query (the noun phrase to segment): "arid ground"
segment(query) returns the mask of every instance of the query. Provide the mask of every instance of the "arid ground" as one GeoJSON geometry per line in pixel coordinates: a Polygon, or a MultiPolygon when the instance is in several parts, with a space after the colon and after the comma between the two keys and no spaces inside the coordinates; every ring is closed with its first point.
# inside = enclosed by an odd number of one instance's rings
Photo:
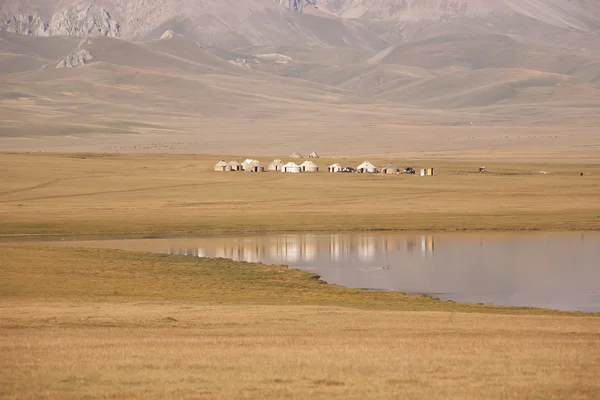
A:
{"type": "Polygon", "coordinates": [[[240,398],[293,398],[352,399],[375,398],[492,399],[596,399],[600,393],[597,374],[600,369],[600,320],[598,315],[459,304],[390,292],[371,292],[323,284],[306,273],[277,266],[110,250],[7,247],[0,248],[2,259],[0,349],[2,354],[0,396],[7,399],[34,398],[190,398],[213,399],[240,398]]]}
{"type": "MultiPolygon", "coordinates": [[[[322,172],[295,175],[280,173],[213,172],[213,165],[220,159],[244,161],[244,156],[78,154],[6,154],[0,154],[0,233],[4,236],[33,235],[100,235],[191,234],[212,235],[225,232],[246,232],[326,230],[579,230],[600,229],[600,164],[488,163],[485,175],[478,172],[479,163],[377,158],[370,158],[380,168],[392,160],[398,167],[435,168],[436,176],[426,177],[403,175],[337,174],[322,172]]],[[[316,159],[323,172],[333,161],[355,167],[365,159],[316,159]]],[[[263,157],[265,167],[272,158],[263,157]]]]}
{"type": "MultiPolygon", "coordinates": [[[[346,288],[325,284],[309,274],[279,266],[111,250],[20,246],[21,236],[128,235],[245,232],[288,230],[435,229],[445,230],[600,229],[600,166],[593,164],[490,163],[485,174],[478,173],[479,163],[371,158],[377,166],[393,161],[399,166],[436,167],[436,176],[333,174],[324,172],[295,175],[279,173],[213,172],[212,167],[220,158],[243,160],[235,156],[0,153],[0,226],[4,241],[0,246],[1,398],[34,398],[330,398],[549,399],[596,399],[600,394],[600,320],[597,314],[570,313],[442,302],[432,298],[346,288]]],[[[364,159],[315,159],[322,169],[334,161],[353,166],[364,159]]]]}

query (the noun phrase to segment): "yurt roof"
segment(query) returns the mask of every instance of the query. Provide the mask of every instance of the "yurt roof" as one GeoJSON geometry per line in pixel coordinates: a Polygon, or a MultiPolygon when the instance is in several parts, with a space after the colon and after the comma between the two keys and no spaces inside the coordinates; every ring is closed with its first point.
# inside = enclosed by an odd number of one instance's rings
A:
{"type": "Polygon", "coordinates": [[[229,164],[231,166],[239,166],[240,164],[240,163],[234,160],[235,161],[230,161],[229,164]]]}
{"type": "Polygon", "coordinates": [[[229,165],[224,161],[223,160],[219,161],[219,162],[215,164],[215,167],[219,166],[223,167],[229,165]]]}
{"type": "Polygon", "coordinates": [[[252,162],[248,164],[248,166],[253,167],[262,167],[262,164],[257,160],[252,160],[252,162]]]}
{"type": "Polygon", "coordinates": [[[371,168],[375,168],[375,166],[368,161],[366,161],[364,162],[358,166],[359,169],[363,169],[362,168],[366,169],[371,168]]]}
{"type": "Polygon", "coordinates": [[[390,164],[389,162],[385,168],[388,169],[397,169],[397,168],[394,164],[390,162],[390,164]]]}
{"type": "Polygon", "coordinates": [[[273,160],[270,164],[271,165],[281,165],[283,164],[282,160],[276,159],[277,160],[273,160]]]}
{"type": "Polygon", "coordinates": [[[308,167],[317,167],[319,166],[312,161],[308,160],[304,162],[299,166],[308,167]]]}
{"type": "Polygon", "coordinates": [[[289,162],[285,164],[284,167],[295,167],[299,168],[299,164],[298,166],[297,164],[293,162],[289,162]]]}
{"type": "Polygon", "coordinates": [[[254,161],[253,159],[247,159],[242,163],[244,164],[248,164],[254,161]]]}
{"type": "Polygon", "coordinates": [[[302,155],[300,153],[296,152],[293,153],[289,156],[292,158],[302,158],[302,155]]]}
{"type": "Polygon", "coordinates": [[[319,158],[319,155],[315,152],[313,152],[309,155],[313,158],[319,158]]]}
{"type": "Polygon", "coordinates": [[[331,167],[328,168],[340,167],[342,166],[338,163],[335,163],[329,166],[331,167]]]}

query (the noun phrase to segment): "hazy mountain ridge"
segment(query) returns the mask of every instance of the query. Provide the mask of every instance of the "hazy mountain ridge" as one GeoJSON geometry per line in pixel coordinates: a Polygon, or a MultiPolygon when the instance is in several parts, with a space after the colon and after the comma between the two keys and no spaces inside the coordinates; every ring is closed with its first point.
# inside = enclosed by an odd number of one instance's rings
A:
{"type": "MultiPolygon", "coordinates": [[[[154,31],[166,24],[179,25],[183,32],[194,35],[194,39],[217,44],[220,35],[246,37],[248,44],[259,45],[281,43],[276,34],[288,40],[298,40],[304,30],[309,38],[319,23],[318,29],[331,31],[331,26],[342,24],[347,31],[338,29],[319,36],[336,42],[332,34],[343,34],[348,45],[355,44],[349,34],[358,25],[370,32],[371,40],[387,38],[391,40],[411,36],[402,31],[412,29],[409,25],[423,23],[426,29],[431,29],[432,23],[441,24],[457,18],[490,20],[525,18],[558,28],[600,33],[600,3],[593,0],[237,0],[182,0],[175,2],[164,0],[145,1],[139,0],[7,0],[0,8],[0,30],[33,35],[100,35],[130,39],[151,39],[154,31]],[[282,10],[299,12],[307,16],[300,16],[282,12],[282,10]]],[[[318,39],[303,44],[319,45],[318,39]]]]}
{"type": "Polygon", "coordinates": [[[543,124],[556,123],[598,125],[600,114],[600,37],[597,31],[600,3],[584,0],[351,0],[222,0],[183,0],[176,3],[168,0],[24,0],[0,4],[0,108],[4,117],[2,135],[18,135],[22,132],[110,133],[139,132],[146,123],[159,131],[183,118],[182,130],[193,133],[196,125],[213,118],[246,128],[248,121],[264,121],[286,127],[310,119],[324,123],[365,118],[401,119],[420,124],[498,124],[502,123],[543,124]]]}
{"type": "Polygon", "coordinates": [[[457,17],[487,17],[491,15],[508,15],[521,14],[540,21],[565,28],[570,28],[586,30],[599,28],[600,14],[600,5],[593,0],[400,0],[326,0],[317,4],[322,8],[324,7],[329,11],[343,18],[363,18],[379,20],[408,21],[433,20],[457,17]]]}

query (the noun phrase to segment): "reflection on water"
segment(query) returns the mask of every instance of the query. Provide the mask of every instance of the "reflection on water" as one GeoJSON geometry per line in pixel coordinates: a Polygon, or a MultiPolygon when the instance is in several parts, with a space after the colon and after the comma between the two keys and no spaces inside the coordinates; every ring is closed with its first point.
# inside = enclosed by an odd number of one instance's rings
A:
{"type": "Polygon", "coordinates": [[[600,233],[522,233],[400,234],[396,233],[374,234],[302,234],[253,237],[125,240],[62,242],[55,245],[73,245],[146,251],[202,257],[221,257],[241,261],[285,264],[321,275],[325,281],[349,287],[394,290],[410,293],[426,293],[445,299],[466,302],[538,307],[568,310],[600,311],[600,233]]]}
{"type": "Polygon", "coordinates": [[[163,253],[175,255],[183,255],[201,257],[215,257],[231,259],[235,261],[258,262],[268,259],[283,263],[313,262],[322,254],[329,254],[331,261],[339,262],[347,260],[355,254],[361,262],[367,262],[374,261],[378,254],[387,254],[404,251],[411,254],[419,249],[422,256],[426,259],[433,256],[434,248],[434,235],[406,236],[359,236],[336,234],[324,236],[312,235],[288,235],[282,236],[221,240],[217,243],[211,243],[209,248],[196,247],[192,248],[182,247],[171,247],[163,253]]]}

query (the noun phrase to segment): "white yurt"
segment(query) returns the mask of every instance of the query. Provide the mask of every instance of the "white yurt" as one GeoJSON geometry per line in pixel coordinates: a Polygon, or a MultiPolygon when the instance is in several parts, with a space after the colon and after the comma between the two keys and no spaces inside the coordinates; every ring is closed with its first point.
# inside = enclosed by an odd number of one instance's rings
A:
{"type": "Polygon", "coordinates": [[[377,173],[377,169],[373,164],[368,161],[365,161],[357,167],[357,172],[362,173],[377,173]]]}
{"type": "Polygon", "coordinates": [[[252,159],[246,159],[242,164],[242,169],[245,170],[247,169],[245,168],[255,160],[252,159]]]}
{"type": "Polygon", "coordinates": [[[222,160],[215,164],[214,169],[216,171],[222,172],[227,170],[228,165],[229,164],[222,160]]]}
{"type": "Polygon", "coordinates": [[[227,170],[230,171],[241,171],[242,169],[242,165],[236,161],[231,161],[228,163],[228,167],[227,170]]]}
{"type": "Polygon", "coordinates": [[[293,162],[289,162],[281,167],[281,172],[290,173],[300,173],[301,171],[301,167],[295,163],[293,162]]]}
{"type": "Polygon", "coordinates": [[[248,172],[264,172],[264,167],[259,161],[255,160],[254,160],[249,164],[247,165],[245,171],[248,172]]]}
{"type": "Polygon", "coordinates": [[[328,167],[328,171],[331,172],[341,172],[343,168],[342,167],[339,163],[334,163],[336,164],[333,164],[328,167]]]}
{"type": "Polygon", "coordinates": [[[270,163],[268,167],[268,170],[271,171],[281,171],[282,168],[284,164],[281,159],[276,159],[270,163]]]}
{"type": "Polygon", "coordinates": [[[318,165],[313,162],[309,160],[307,160],[300,165],[302,171],[305,172],[318,172],[319,168],[318,165]]]}

